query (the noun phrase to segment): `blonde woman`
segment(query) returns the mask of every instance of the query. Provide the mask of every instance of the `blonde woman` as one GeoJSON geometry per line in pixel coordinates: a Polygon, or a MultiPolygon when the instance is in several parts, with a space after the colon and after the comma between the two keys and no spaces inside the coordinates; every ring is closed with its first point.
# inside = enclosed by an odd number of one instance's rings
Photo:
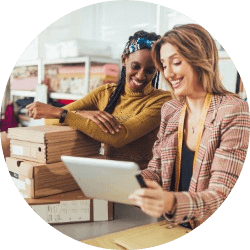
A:
{"type": "Polygon", "coordinates": [[[163,104],[161,115],[161,123],[158,138],[153,147],[153,157],[148,166],[142,173],[148,188],[138,189],[129,198],[148,215],[156,217],[163,216],[174,225],[181,224],[187,227],[195,228],[207,219],[224,201],[234,186],[239,176],[246,156],[248,146],[250,125],[248,104],[233,93],[228,92],[223,86],[219,78],[218,61],[218,52],[214,41],[209,33],[199,25],[189,24],[174,28],[165,34],[153,47],[153,54],[156,65],[172,88],[175,99],[163,104]]]}

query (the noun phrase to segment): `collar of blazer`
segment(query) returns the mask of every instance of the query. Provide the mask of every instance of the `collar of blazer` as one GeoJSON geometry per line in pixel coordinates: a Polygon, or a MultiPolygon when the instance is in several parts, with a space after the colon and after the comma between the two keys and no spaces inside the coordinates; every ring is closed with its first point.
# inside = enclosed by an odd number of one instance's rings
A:
{"type": "MultiPolygon", "coordinates": [[[[201,139],[200,146],[198,152],[198,156],[194,173],[193,174],[193,180],[197,180],[200,172],[203,160],[208,148],[212,146],[209,144],[213,142],[212,141],[207,139],[208,138],[212,138],[214,123],[215,120],[218,112],[219,107],[221,103],[223,96],[219,95],[214,95],[206,118],[205,123],[203,134],[201,139]]],[[[196,190],[197,186],[195,185],[194,189],[196,190]]],[[[190,185],[191,187],[191,182],[190,185]]]]}
{"type": "MultiPolygon", "coordinates": [[[[199,174],[203,159],[205,155],[209,142],[207,139],[208,137],[209,139],[213,129],[214,124],[213,123],[215,119],[221,102],[223,97],[224,96],[214,95],[208,111],[207,116],[205,122],[203,135],[201,140],[200,147],[198,151],[198,157],[195,169],[192,180],[190,184],[190,188],[195,192],[196,186],[195,184],[199,174]]],[[[173,109],[173,106],[175,110],[170,117],[166,122],[166,128],[164,132],[164,137],[167,136],[170,138],[164,144],[162,150],[166,152],[168,156],[168,161],[165,163],[167,168],[171,168],[172,162],[174,164],[177,151],[178,126],[180,118],[181,111],[184,104],[182,104],[178,101],[174,100],[169,103],[173,109]]],[[[166,170],[166,175],[168,175],[170,171],[166,170]]]]}
{"type": "MultiPolygon", "coordinates": [[[[208,111],[207,116],[205,122],[205,127],[209,127],[214,121],[216,117],[218,109],[222,100],[223,96],[219,95],[214,95],[208,111]]],[[[178,102],[178,105],[177,102],[172,102],[172,105],[175,106],[176,110],[173,114],[169,120],[167,124],[168,131],[171,132],[177,131],[181,113],[181,111],[184,105],[184,102],[178,102]]]]}

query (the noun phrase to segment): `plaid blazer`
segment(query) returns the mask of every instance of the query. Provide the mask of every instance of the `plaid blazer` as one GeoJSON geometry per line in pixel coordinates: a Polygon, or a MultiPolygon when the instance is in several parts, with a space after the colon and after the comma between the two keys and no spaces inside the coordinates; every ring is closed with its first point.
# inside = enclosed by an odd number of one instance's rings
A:
{"type": "MultiPolygon", "coordinates": [[[[211,102],[205,122],[204,129],[198,153],[198,157],[195,169],[192,176],[188,192],[176,192],[175,194],[177,201],[177,209],[174,217],[170,220],[174,225],[190,221],[194,228],[196,227],[207,219],[223,202],[229,194],[238,178],[240,173],[246,156],[249,139],[250,124],[248,103],[234,96],[228,95],[215,95],[211,102]]],[[[148,168],[142,171],[143,178],[154,180],[161,184],[164,190],[170,191],[172,173],[176,159],[177,149],[177,137],[178,125],[182,108],[184,104],[177,100],[171,100],[163,105],[161,113],[161,123],[158,138],[153,147],[153,158],[149,163],[148,168]]]]}

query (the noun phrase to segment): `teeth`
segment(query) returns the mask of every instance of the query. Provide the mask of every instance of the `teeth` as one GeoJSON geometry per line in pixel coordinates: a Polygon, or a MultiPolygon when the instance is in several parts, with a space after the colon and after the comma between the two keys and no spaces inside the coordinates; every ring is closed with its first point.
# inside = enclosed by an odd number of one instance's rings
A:
{"type": "Polygon", "coordinates": [[[142,85],[143,83],[142,82],[138,82],[134,80],[133,79],[133,83],[138,86],[142,85]]]}
{"type": "Polygon", "coordinates": [[[183,79],[178,79],[180,80],[171,81],[171,84],[174,85],[179,84],[182,80],[183,79]]]}

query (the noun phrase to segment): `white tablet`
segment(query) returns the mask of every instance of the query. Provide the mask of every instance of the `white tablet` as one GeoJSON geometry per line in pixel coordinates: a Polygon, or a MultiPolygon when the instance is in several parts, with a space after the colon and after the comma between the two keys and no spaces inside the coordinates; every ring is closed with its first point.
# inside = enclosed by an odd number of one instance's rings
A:
{"type": "Polygon", "coordinates": [[[144,186],[145,184],[140,174],[140,168],[136,163],[132,162],[118,161],[101,159],[97,159],[80,157],[66,156],[62,156],[61,159],[65,164],[75,180],[83,192],[87,197],[106,200],[109,201],[127,204],[131,204],[130,200],[128,199],[129,195],[139,188],[144,186]]]}

